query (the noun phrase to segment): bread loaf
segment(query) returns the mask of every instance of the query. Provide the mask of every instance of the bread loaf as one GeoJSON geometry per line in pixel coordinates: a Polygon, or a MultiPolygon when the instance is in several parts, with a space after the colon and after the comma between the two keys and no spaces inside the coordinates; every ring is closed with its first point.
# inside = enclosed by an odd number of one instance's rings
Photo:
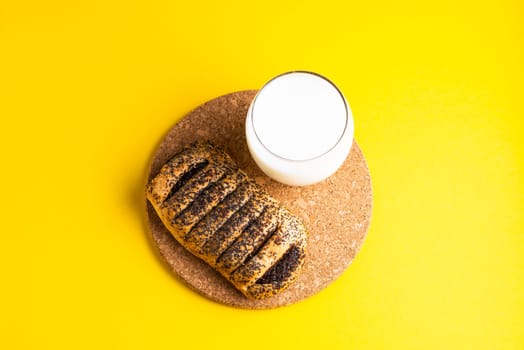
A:
{"type": "Polygon", "coordinates": [[[269,297],[282,291],[297,279],[304,261],[307,238],[306,230],[301,220],[284,208],[273,198],[245,174],[226,153],[211,144],[199,142],[190,145],[174,156],[162,167],[160,171],[147,185],[146,195],[162,222],[177,241],[194,255],[206,262],[222,275],[247,297],[257,299],[269,297]]]}

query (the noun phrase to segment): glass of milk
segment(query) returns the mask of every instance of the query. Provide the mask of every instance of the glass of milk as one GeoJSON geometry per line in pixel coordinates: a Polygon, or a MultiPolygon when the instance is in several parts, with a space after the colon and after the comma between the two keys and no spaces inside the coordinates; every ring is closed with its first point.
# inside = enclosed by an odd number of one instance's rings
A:
{"type": "Polygon", "coordinates": [[[288,185],[301,186],[317,183],[334,174],[348,156],[353,142],[354,124],[350,107],[340,90],[328,79],[318,74],[304,71],[293,71],[275,77],[261,88],[250,105],[246,119],[246,137],[249,150],[254,160],[264,173],[275,180],[288,185]]]}

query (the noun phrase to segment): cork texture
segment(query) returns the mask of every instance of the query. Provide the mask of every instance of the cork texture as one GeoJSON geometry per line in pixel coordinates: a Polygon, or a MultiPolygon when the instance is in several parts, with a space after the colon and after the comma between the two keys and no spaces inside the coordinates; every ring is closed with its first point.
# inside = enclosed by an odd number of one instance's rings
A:
{"type": "Polygon", "coordinates": [[[344,164],[333,176],[318,184],[302,187],[294,187],[281,184],[268,178],[256,165],[250,156],[245,138],[245,118],[249,105],[256,94],[255,90],[237,92],[222,96],[208,102],[189,113],[169,131],[159,145],[152,158],[148,180],[156,175],[164,163],[185,146],[194,141],[209,141],[225,150],[247,174],[292,212],[304,221],[309,234],[307,253],[302,273],[296,282],[280,294],[264,300],[250,300],[245,297],[217,272],[204,262],[192,255],[175,240],[164,226],[151,205],[147,202],[147,213],[148,225],[155,243],[168,265],[186,284],[205,296],[215,301],[240,308],[257,309],[272,308],[291,304],[313,295],[327,286],[344,272],[360,249],[369,227],[372,207],[372,195],[370,174],[364,157],[358,145],[354,142],[350,153],[344,164]]]}

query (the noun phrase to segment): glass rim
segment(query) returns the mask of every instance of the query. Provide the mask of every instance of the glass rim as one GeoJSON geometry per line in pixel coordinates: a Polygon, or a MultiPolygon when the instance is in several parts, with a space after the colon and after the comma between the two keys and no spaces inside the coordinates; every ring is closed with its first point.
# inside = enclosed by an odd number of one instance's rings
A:
{"type": "Polygon", "coordinates": [[[333,151],[341,142],[348,129],[349,117],[349,109],[348,104],[344,96],[340,90],[331,80],[320,74],[314,72],[303,70],[295,70],[282,73],[274,77],[265,83],[257,92],[251,104],[249,111],[250,116],[249,116],[253,131],[258,141],[266,151],[267,151],[272,155],[284,161],[300,163],[315,160],[323,157],[333,151]],[[259,95],[270,83],[279,78],[286,75],[296,74],[297,73],[310,74],[318,77],[326,81],[337,91],[343,102],[345,110],[345,123],[344,128],[340,136],[334,144],[334,145],[320,155],[311,158],[303,159],[290,159],[277,154],[265,145],[260,138],[255,127],[254,119],[254,113],[256,101],[259,95]]]}

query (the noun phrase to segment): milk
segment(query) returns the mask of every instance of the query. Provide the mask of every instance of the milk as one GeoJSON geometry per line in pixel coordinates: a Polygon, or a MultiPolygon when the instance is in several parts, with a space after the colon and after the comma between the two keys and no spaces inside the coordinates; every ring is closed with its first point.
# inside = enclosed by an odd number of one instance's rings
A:
{"type": "Polygon", "coordinates": [[[333,83],[318,74],[307,72],[291,72],[280,75],[268,82],[258,93],[250,105],[246,119],[246,136],[249,150],[256,163],[267,175],[284,184],[301,186],[316,183],[332,175],[342,164],[349,153],[353,139],[353,117],[349,106],[343,95],[333,83]]]}

